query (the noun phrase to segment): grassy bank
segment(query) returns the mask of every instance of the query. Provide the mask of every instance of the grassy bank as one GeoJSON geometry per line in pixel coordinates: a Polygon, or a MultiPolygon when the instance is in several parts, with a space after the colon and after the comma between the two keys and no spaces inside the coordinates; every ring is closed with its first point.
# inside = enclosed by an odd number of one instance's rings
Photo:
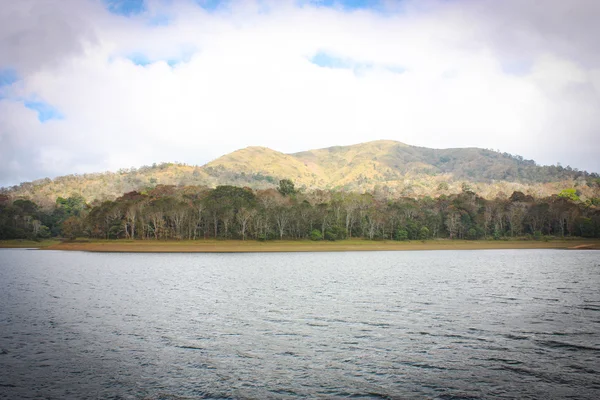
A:
{"type": "Polygon", "coordinates": [[[13,240],[0,240],[0,248],[44,248],[61,243],[59,240],[52,239],[39,241],[29,240],[15,239],[13,240]]]}
{"type": "Polygon", "coordinates": [[[414,250],[472,250],[497,249],[600,249],[600,240],[575,239],[540,241],[523,240],[475,241],[451,240],[407,241],[406,242],[357,240],[353,239],[332,242],[324,241],[315,242],[306,240],[290,241],[269,241],[265,242],[232,240],[165,241],[121,240],[81,240],[66,242],[49,241],[41,242],[9,241],[0,242],[0,247],[33,247],[51,250],[88,251],[95,252],[244,252],[303,252],[326,251],[391,251],[414,250]]]}

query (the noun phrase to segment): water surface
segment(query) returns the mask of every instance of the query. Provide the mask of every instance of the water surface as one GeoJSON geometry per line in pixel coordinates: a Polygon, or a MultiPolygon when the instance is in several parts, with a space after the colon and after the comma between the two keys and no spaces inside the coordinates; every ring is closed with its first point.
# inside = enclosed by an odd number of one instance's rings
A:
{"type": "Polygon", "coordinates": [[[156,399],[205,398],[422,398],[459,399],[490,398],[600,398],[600,253],[591,251],[523,250],[234,254],[118,254],[20,250],[0,250],[0,398],[145,398],[156,399]]]}

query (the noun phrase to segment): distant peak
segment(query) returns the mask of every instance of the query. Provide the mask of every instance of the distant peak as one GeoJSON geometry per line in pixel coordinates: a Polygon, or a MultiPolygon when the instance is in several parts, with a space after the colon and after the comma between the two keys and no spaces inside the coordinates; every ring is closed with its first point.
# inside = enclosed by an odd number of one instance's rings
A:
{"type": "Polygon", "coordinates": [[[252,152],[265,152],[280,153],[279,151],[271,149],[272,148],[261,146],[250,146],[234,151],[235,152],[243,152],[247,151],[252,152]]]}
{"type": "Polygon", "coordinates": [[[408,146],[408,145],[402,142],[397,141],[393,140],[383,139],[379,139],[381,140],[377,140],[363,143],[360,144],[366,144],[366,145],[370,144],[379,145],[395,145],[408,146]]]}
{"type": "Polygon", "coordinates": [[[342,147],[350,148],[354,147],[358,147],[381,146],[399,146],[406,147],[410,146],[406,144],[405,143],[393,140],[385,139],[382,139],[378,140],[371,141],[365,142],[363,142],[355,144],[343,146],[332,146],[337,148],[342,147]]]}

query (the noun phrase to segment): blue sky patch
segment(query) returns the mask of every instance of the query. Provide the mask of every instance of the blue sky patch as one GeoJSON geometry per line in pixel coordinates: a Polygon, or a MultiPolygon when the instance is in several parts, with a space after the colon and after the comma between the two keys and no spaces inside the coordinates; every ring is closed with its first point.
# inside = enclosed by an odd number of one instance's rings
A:
{"type": "Polygon", "coordinates": [[[359,75],[367,71],[377,68],[384,69],[392,73],[399,74],[406,72],[406,68],[398,65],[375,65],[371,63],[357,61],[347,58],[343,58],[334,56],[325,52],[319,52],[309,59],[311,63],[323,68],[340,69],[345,69],[352,70],[355,74],[359,75]]]}
{"type": "Polygon", "coordinates": [[[376,8],[380,6],[380,1],[376,0],[323,0],[318,3],[327,7],[338,6],[338,5],[344,8],[349,10],[362,9],[369,9],[376,8]]]}
{"type": "Polygon", "coordinates": [[[146,10],[145,0],[104,0],[106,7],[111,13],[128,17],[142,13],[146,10]]]}
{"type": "Polygon", "coordinates": [[[140,53],[137,53],[130,55],[127,57],[133,64],[144,67],[152,63],[152,61],[146,56],[140,53]]]}
{"type": "Polygon", "coordinates": [[[350,59],[337,57],[323,52],[317,52],[309,61],[314,64],[318,66],[323,68],[338,69],[342,69],[351,70],[355,75],[360,76],[373,68],[373,65],[369,63],[359,62],[350,59]]]}
{"type": "Polygon", "coordinates": [[[25,107],[32,110],[37,112],[38,116],[38,120],[43,123],[50,120],[59,120],[65,117],[55,108],[49,104],[42,101],[25,101],[24,103],[25,107]]]}
{"type": "Polygon", "coordinates": [[[180,53],[178,57],[174,57],[166,60],[168,65],[172,67],[178,64],[183,63],[189,63],[192,58],[199,50],[193,46],[189,45],[183,45],[180,53]]]}
{"type": "Polygon", "coordinates": [[[0,87],[5,86],[11,85],[20,79],[15,69],[9,68],[5,68],[7,69],[0,69],[0,87]]]}
{"type": "MultiPolygon", "coordinates": [[[[152,64],[163,61],[167,63],[171,67],[175,66],[182,63],[188,63],[196,52],[196,49],[190,46],[183,46],[180,54],[167,58],[151,58],[142,53],[133,53],[124,57],[131,61],[134,65],[145,67],[152,64]]],[[[115,59],[112,56],[111,61],[115,59]]]]}
{"type": "Polygon", "coordinates": [[[333,56],[324,52],[317,52],[310,60],[310,62],[320,67],[330,68],[345,69],[352,69],[354,64],[348,60],[333,56]]]}
{"type": "Polygon", "coordinates": [[[190,61],[193,54],[194,53],[184,53],[181,57],[177,58],[173,58],[166,60],[167,64],[171,67],[175,67],[177,65],[182,63],[186,63],[190,61]]]}
{"type": "Polygon", "coordinates": [[[385,69],[386,69],[390,72],[397,74],[401,74],[407,71],[407,70],[405,67],[393,65],[389,65],[391,66],[386,66],[385,69]]]}
{"type": "Polygon", "coordinates": [[[356,10],[366,10],[381,11],[386,7],[381,0],[299,0],[298,3],[299,5],[308,4],[320,7],[337,8],[341,8],[345,10],[351,11],[356,10]]]}
{"type": "Polygon", "coordinates": [[[165,14],[158,14],[149,18],[147,24],[154,27],[159,26],[167,26],[169,25],[171,21],[171,17],[169,15],[165,14]]]}
{"type": "Polygon", "coordinates": [[[339,69],[347,69],[357,71],[362,71],[371,69],[375,66],[371,63],[367,63],[354,60],[347,58],[343,58],[331,55],[325,52],[318,52],[308,61],[320,67],[326,68],[339,69]]]}
{"type": "Polygon", "coordinates": [[[195,0],[196,3],[202,8],[208,11],[214,11],[216,10],[223,5],[228,3],[228,1],[216,0],[195,0]]]}

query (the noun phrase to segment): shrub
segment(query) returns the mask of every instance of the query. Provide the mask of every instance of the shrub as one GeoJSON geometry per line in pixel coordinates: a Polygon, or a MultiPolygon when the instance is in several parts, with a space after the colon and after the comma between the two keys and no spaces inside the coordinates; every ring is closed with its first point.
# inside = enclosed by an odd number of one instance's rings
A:
{"type": "Polygon", "coordinates": [[[335,240],[342,240],[347,238],[346,231],[344,228],[338,226],[334,226],[328,231],[330,232],[335,236],[335,240]]]}
{"type": "Polygon", "coordinates": [[[477,239],[478,233],[476,229],[474,228],[470,228],[468,231],[468,239],[475,240],[477,239]]]}
{"type": "Polygon", "coordinates": [[[321,240],[323,239],[322,235],[320,231],[316,229],[315,229],[311,231],[309,236],[310,240],[316,241],[321,240]]]}
{"type": "Polygon", "coordinates": [[[396,240],[403,241],[409,240],[408,239],[408,231],[404,229],[401,228],[397,230],[396,235],[396,240]]]}
{"type": "Polygon", "coordinates": [[[326,230],[325,233],[325,237],[324,235],[325,240],[331,241],[335,241],[337,239],[337,235],[332,231],[330,230],[326,230]]]}

